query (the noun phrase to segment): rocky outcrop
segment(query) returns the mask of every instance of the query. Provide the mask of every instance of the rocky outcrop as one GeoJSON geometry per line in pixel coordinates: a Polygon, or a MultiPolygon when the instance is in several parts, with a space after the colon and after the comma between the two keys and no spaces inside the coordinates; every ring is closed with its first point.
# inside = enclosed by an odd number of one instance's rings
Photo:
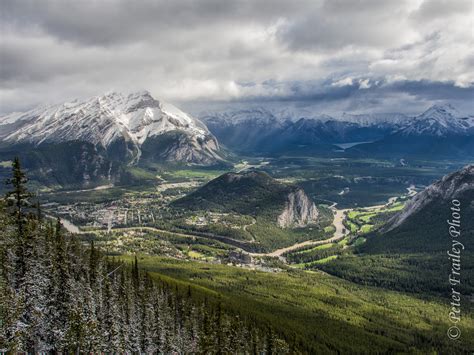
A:
{"type": "Polygon", "coordinates": [[[217,153],[219,149],[217,140],[213,137],[198,138],[184,134],[180,138],[171,143],[165,151],[160,155],[167,161],[174,162],[178,161],[179,162],[190,163],[202,165],[210,165],[223,160],[217,153]]]}
{"type": "Polygon", "coordinates": [[[389,220],[385,226],[380,230],[383,232],[387,232],[399,226],[408,218],[419,211],[432,202],[435,201],[454,199],[462,195],[465,191],[474,189],[474,165],[472,164],[465,167],[461,170],[445,176],[440,180],[427,187],[425,190],[416,195],[413,199],[408,202],[402,211],[389,220]]]}
{"type": "Polygon", "coordinates": [[[314,202],[312,202],[302,189],[297,189],[297,190],[288,194],[285,208],[279,216],[277,221],[279,226],[283,228],[294,227],[303,227],[316,222],[319,214],[314,202]]]}

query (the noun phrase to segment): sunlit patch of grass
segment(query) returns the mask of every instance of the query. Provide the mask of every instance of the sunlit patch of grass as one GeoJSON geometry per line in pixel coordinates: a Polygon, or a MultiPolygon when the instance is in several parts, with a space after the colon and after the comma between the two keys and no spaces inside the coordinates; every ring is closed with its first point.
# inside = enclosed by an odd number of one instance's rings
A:
{"type": "Polygon", "coordinates": [[[201,259],[205,256],[204,255],[198,252],[191,250],[189,251],[188,252],[188,256],[193,259],[201,259]]]}
{"type": "Polygon", "coordinates": [[[311,263],[313,264],[323,264],[335,259],[339,256],[335,255],[332,255],[322,259],[314,261],[314,262],[311,263]]]}
{"type": "Polygon", "coordinates": [[[347,223],[349,227],[351,233],[353,233],[357,232],[359,228],[358,227],[356,224],[350,221],[347,221],[347,223]]]}
{"type": "Polygon", "coordinates": [[[213,179],[220,175],[224,173],[226,171],[214,170],[185,169],[181,169],[179,170],[171,171],[167,171],[166,174],[169,175],[173,176],[175,178],[185,178],[206,179],[213,179]]]}
{"type": "Polygon", "coordinates": [[[332,226],[328,226],[324,228],[324,232],[327,233],[331,233],[335,231],[335,227],[331,225],[332,226]]]}
{"type": "Polygon", "coordinates": [[[360,220],[366,223],[370,221],[370,219],[376,215],[378,214],[374,212],[374,213],[363,214],[358,217],[360,220]]]}
{"type": "Polygon", "coordinates": [[[399,211],[403,209],[405,205],[405,202],[397,202],[384,211],[385,212],[394,212],[399,211]]]}
{"type": "Polygon", "coordinates": [[[354,247],[355,245],[355,247],[360,245],[366,242],[366,238],[362,237],[357,238],[354,242],[353,245],[354,247]]]}
{"type": "Polygon", "coordinates": [[[362,234],[363,232],[364,234],[370,232],[374,227],[374,226],[370,224],[366,224],[362,226],[360,230],[362,234]]]}
{"type": "Polygon", "coordinates": [[[343,239],[336,243],[339,245],[343,246],[347,245],[349,241],[349,237],[346,237],[343,239]]]}

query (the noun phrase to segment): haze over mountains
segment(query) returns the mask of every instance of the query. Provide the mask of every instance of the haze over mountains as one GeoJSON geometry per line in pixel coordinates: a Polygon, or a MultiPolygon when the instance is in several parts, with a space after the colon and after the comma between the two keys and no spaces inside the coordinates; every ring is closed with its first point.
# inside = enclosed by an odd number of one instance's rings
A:
{"type": "Polygon", "coordinates": [[[432,154],[431,144],[438,143],[437,153],[446,156],[474,155],[474,117],[461,115],[452,105],[434,105],[420,115],[413,117],[398,113],[357,115],[343,114],[339,117],[333,117],[326,115],[314,115],[307,117],[302,117],[289,111],[278,113],[263,109],[238,110],[214,114],[205,114],[201,118],[223,145],[242,152],[263,152],[272,153],[303,152],[307,151],[321,153],[335,150],[334,145],[343,143],[370,142],[371,144],[362,145],[350,150],[350,154],[369,155],[415,155],[432,154]]]}

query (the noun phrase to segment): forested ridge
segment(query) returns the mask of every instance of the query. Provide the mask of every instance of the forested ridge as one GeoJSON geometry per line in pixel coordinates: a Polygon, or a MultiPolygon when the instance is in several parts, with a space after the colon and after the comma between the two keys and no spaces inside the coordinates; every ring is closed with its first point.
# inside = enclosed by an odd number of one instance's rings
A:
{"type": "Polygon", "coordinates": [[[13,166],[13,178],[8,181],[10,191],[0,203],[0,253],[1,263],[0,286],[0,352],[117,352],[178,353],[285,353],[289,351],[289,345],[277,336],[273,330],[221,307],[219,303],[193,297],[193,291],[179,292],[171,285],[161,280],[153,279],[148,273],[141,271],[136,258],[132,265],[116,262],[102,254],[92,243],[90,247],[83,246],[73,235],[64,232],[59,221],[55,222],[43,218],[40,206],[32,206],[33,197],[26,188],[27,179],[21,170],[19,160],[15,159],[13,166]]]}

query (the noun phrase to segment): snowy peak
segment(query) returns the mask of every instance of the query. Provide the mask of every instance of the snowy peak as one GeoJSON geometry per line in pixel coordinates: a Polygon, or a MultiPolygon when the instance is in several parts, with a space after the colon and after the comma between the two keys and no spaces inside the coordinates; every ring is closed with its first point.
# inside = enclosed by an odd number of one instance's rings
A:
{"type": "Polygon", "coordinates": [[[251,108],[247,109],[242,109],[238,110],[209,113],[204,113],[200,115],[202,120],[207,123],[217,124],[229,126],[234,126],[243,124],[262,125],[280,125],[283,120],[276,116],[270,111],[264,108],[251,108]]]}
{"type": "Polygon", "coordinates": [[[405,114],[399,113],[382,113],[360,114],[351,114],[344,112],[338,119],[338,120],[357,124],[363,127],[368,127],[376,125],[391,125],[395,127],[404,124],[411,118],[405,114]]]}
{"type": "Polygon", "coordinates": [[[126,95],[114,91],[101,96],[93,97],[83,101],[78,100],[44,108],[37,108],[21,114],[16,113],[0,119],[0,138],[6,141],[15,142],[27,142],[37,144],[45,142],[61,142],[75,140],[83,140],[95,144],[99,144],[106,148],[117,139],[125,138],[140,146],[148,137],[158,135],[168,131],[179,130],[203,138],[210,134],[205,125],[172,105],[154,99],[148,91],[143,91],[126,95]]]}
{"type": "MultiPolygon", "coordinates": [[[[87,142],[107,149],[117,142],[127,142],[136,152],[135,161],[140,157],[140,148],[149,138],[156,138],[167,133],[178,132],[188,138],[179,143],[180,151],[186,150],[186,160],[193,160],[195,156],[203,154],[195,154],[189,150],[201,149],[205,155],[211,155],[214,159],[219,148],[216,140],[203,123],[170,104],[156,99],[147,91],[141,91],[128,94],[112,92],[82,100],[76,100],[57,105],[36,108],[24,113],[16,113],[0,118],[0,140],[10,143],[29,143],[37,146],[46,143],[58,143],[74,141],[87,142]]],[[[171,156],[166,159],[172,160],[171,156]]]]}
{"type": "Polygon", "coordinates": [[[418,116],[416,116],[412,122],[406,126],[402,128],[401,133],[404,135],[417,135],[440,136],[444,136],[452,134],[460,134],[467,133],[467,129],[469,128],[469,122],[462,119],[460,114],[451,104],[446,104],[444,105],[434,105],[418,116]]]}
{"type": "Polygon", "coordinates": [[[441,119],[445,119],[446,117],[457,118],[461,116],[458,110],[450,104],[435,104],[429,108],[424,112],[420,115],[419,114],[418,119],[428,118],[441,119]]]}

